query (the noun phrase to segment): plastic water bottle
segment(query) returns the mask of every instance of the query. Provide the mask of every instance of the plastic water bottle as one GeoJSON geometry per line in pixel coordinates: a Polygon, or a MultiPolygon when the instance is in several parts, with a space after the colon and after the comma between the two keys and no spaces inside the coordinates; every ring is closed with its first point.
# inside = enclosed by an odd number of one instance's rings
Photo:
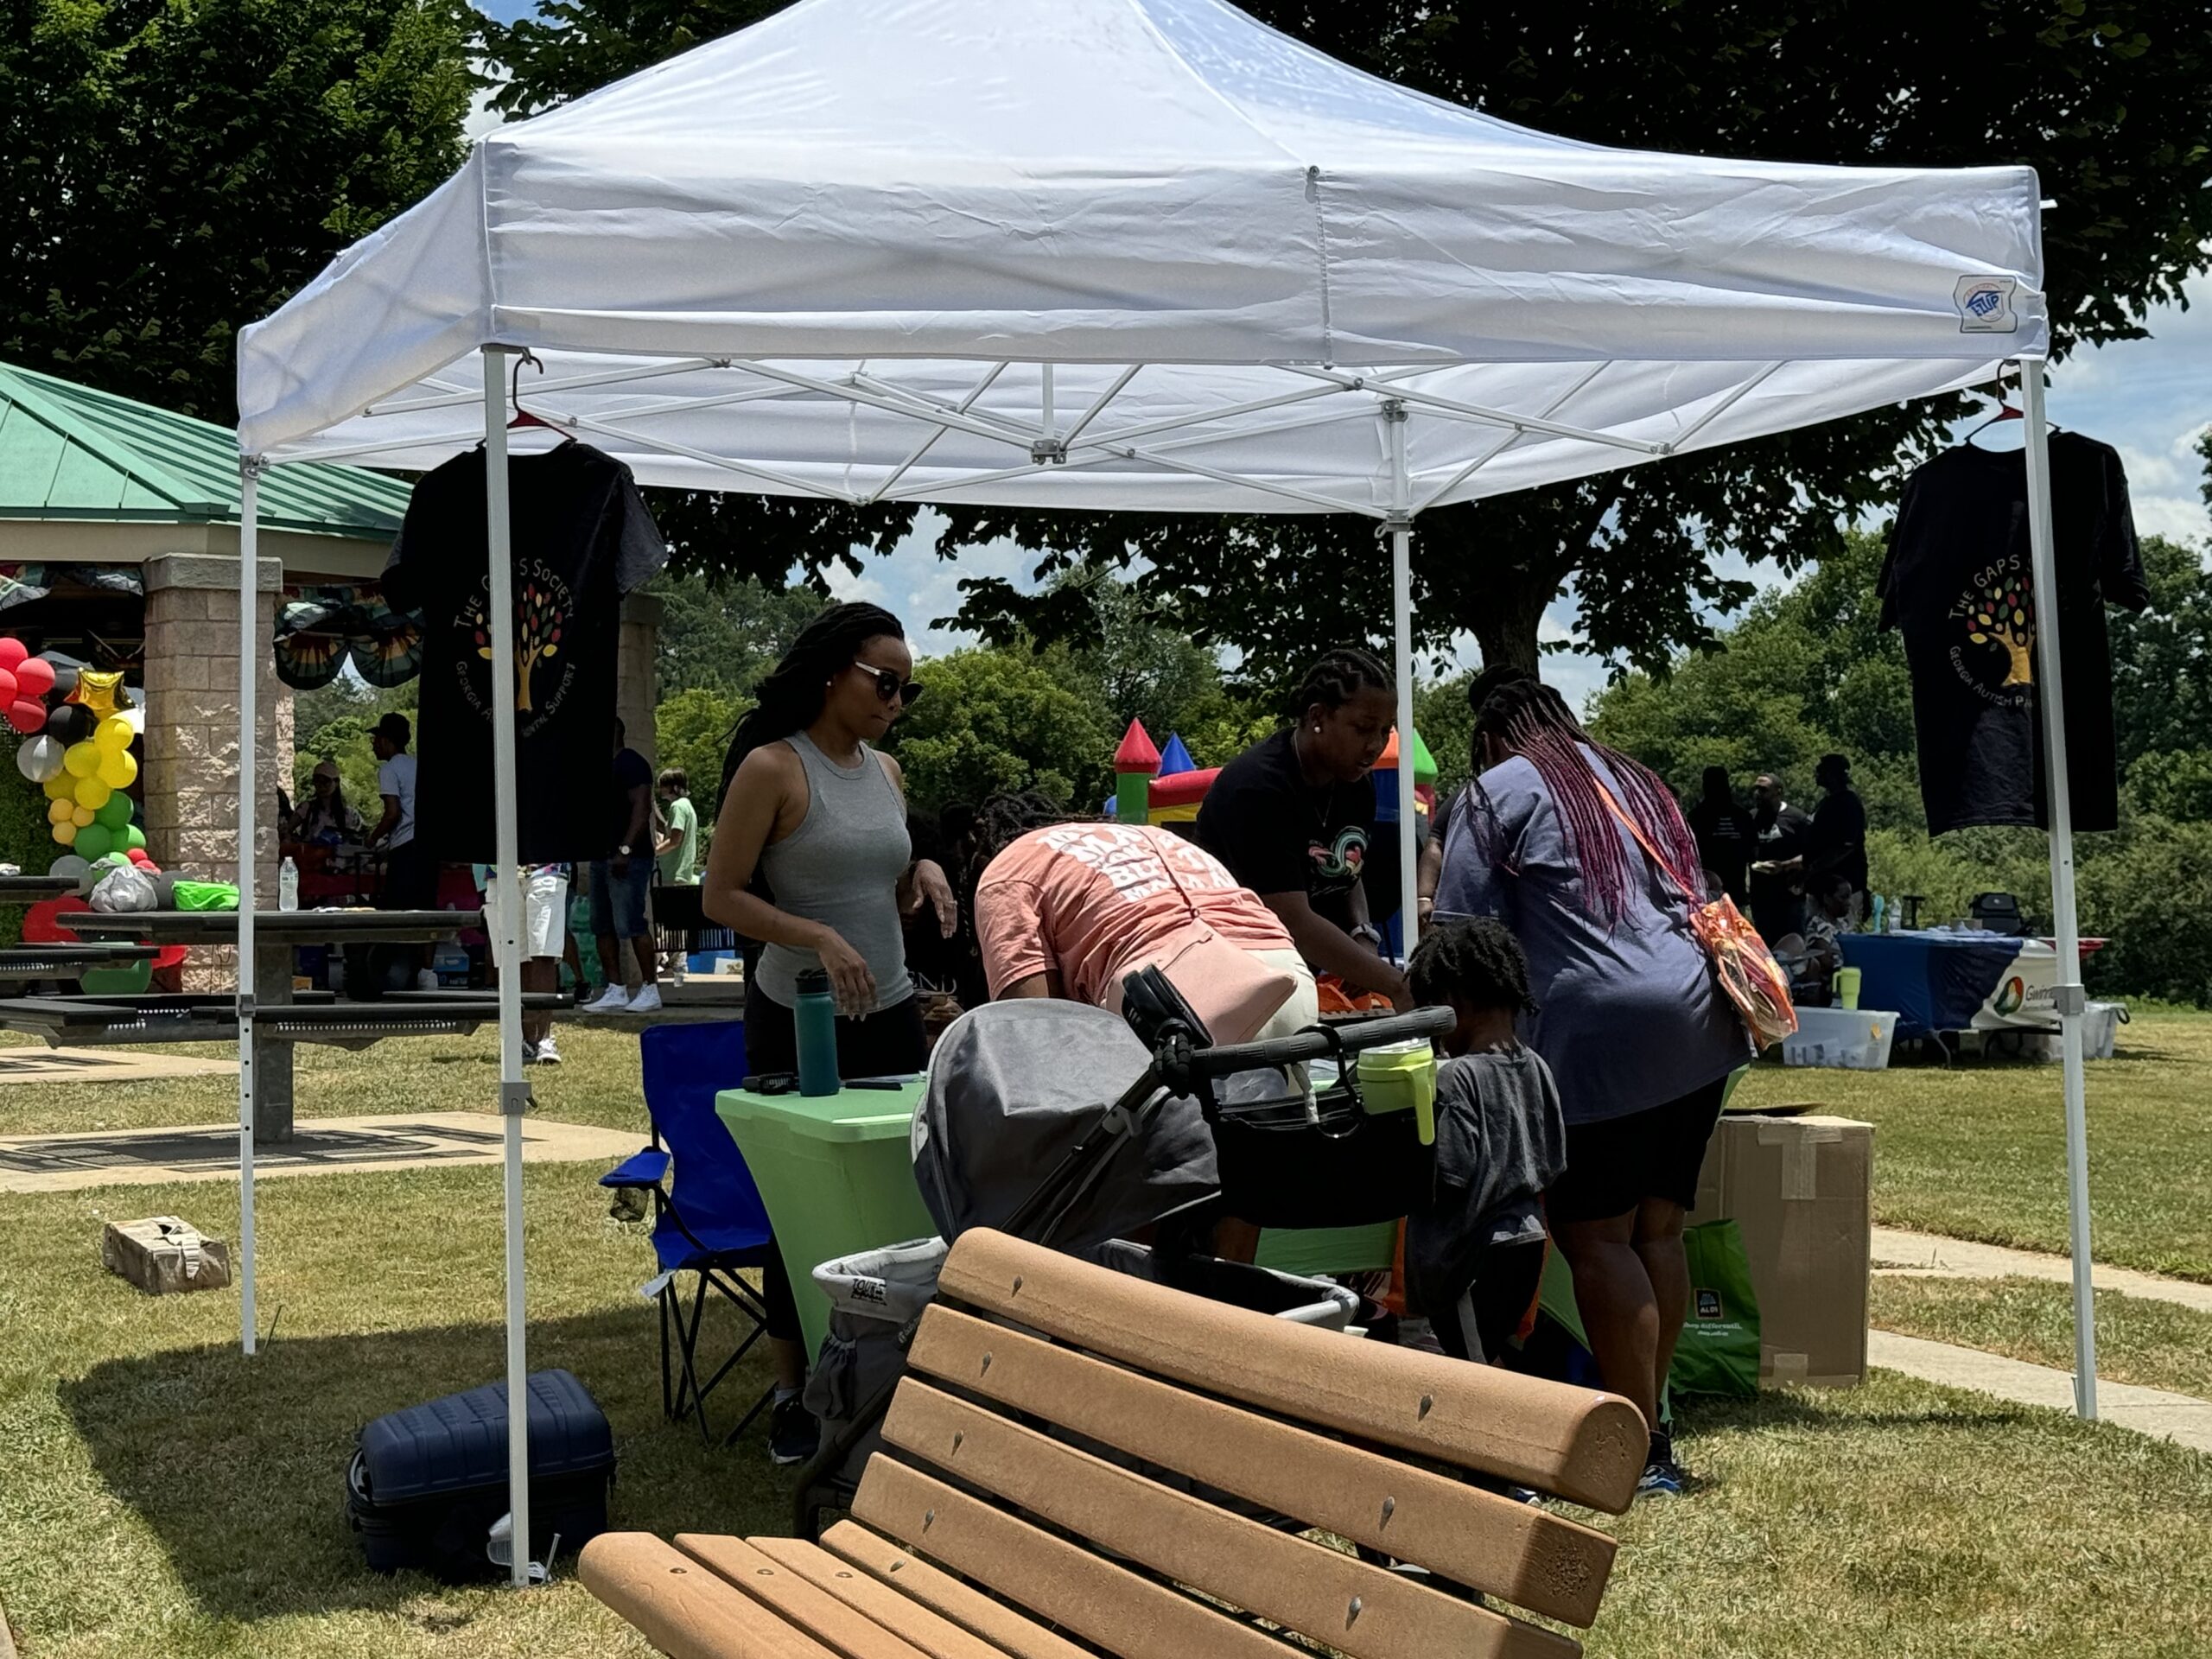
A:
{"type": "Polygon", "coordinates": [[[278,908],[283,912],[296,912],[299,906],[299,872],[293,859],[288,855],[283,860],[279,874],[278,893],[278,908]]]}
{"type": "Polygon", "coordinates": [[[837,1093],[840,1087],[836,1047],[835,1008],[827,973],[818,969],[803,971],[798,976],[794,1017],[799,1090],[803,1096],[825,1096],[837,1093]]]}

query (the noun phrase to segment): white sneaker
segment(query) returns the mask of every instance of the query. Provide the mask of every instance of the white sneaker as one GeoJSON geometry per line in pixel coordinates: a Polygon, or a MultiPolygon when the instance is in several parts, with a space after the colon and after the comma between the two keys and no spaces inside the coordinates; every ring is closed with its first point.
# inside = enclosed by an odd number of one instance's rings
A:
{"type": "Polygon", "coordinates": [[[636,995],[626,1002],[626,1012],[635,1014],[651,1014],[661,1011],[664,1003],[658,983],[648,983],[642,987],[636,995]]]}
{"type": "Polygon", "coordinates": [[[600,996],[583,1006],[582,1012],[593,1014],[603,1014],[626,1011],[630,1007],[632,995],[625,986],[618,982],[610,984],[600,996]]]}
{"type": "Polygon", "coordinates": [[[562,1058],[557,1050],[554,1035],[550,1031],[534,1046],[533,1063],[542,1065],[559,1065],[562,1058]]]}
{"type": "Polygon", "coordinates": [[[441,982],[434,970],[428,969],[417,969],[415,980],[415,988],[419,991],[435,991],[441,988],[441,982]]]}

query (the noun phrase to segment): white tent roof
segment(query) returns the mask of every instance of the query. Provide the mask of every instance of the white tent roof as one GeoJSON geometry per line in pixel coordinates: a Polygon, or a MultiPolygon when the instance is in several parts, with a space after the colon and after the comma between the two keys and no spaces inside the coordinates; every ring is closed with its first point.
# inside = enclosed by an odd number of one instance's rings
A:
{"type": "Polygon", "coordinates": [[[545,367],[523,378],[523,403],[628,461],[645,483],[1080,508],[1386,512],[1392,474],[1377,406],[1404,404],[1414,508],[1541,485],[1673,451],[1719,445],[1991,378],[2003,359],[2047,350],[2034,174],[1796,166],[1614,150],[1554,139],[1351,71],[1214,0],[810,0],[549,114],[490,133],[437,193],[359,245],[240,343],[241,446],[247,454],[424,467],[480,440],[480,345],[531,347],[545,367]]]}

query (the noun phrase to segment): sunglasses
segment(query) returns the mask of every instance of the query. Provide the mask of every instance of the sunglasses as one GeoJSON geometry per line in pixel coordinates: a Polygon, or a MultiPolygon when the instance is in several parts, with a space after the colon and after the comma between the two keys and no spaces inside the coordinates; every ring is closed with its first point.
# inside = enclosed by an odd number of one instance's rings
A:
{"type": "Polygon", "coordinates": [[[896,671],[878,667],[856,660],[850,666],[874,677],[876,692],[880,701],[887,703],[898,698],[905,707],[912,707],[922,695],[925,687],[918,682],[903,680],[896,671]]]}

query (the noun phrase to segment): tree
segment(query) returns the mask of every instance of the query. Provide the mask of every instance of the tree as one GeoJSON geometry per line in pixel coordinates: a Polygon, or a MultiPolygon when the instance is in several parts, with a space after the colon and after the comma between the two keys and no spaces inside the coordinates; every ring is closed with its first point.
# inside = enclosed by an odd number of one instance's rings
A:
{"type": "Polygon", "coordinates": [[[456,0],[19,0],[0,39],[0,266],[9,276],[0,309],[0,357],[227,424],[234,416],[234,342],[238,327],[272,310],[347,245],[421,197],[458,166],[471,89],[466,56],[469,9],[456,0]]]}
{"type": "Polygon", "coordinates": [[[349,804],[373,825],[380,812],[377,762],[370,738],[376,723],[387,713],[396,712],[417,723],[419,681],[388,689],[373,688],[345,674],[326,687],[293,694],[296,737],[293,788],[295,804],[311,796],[313,768],[327,759],[340,766],[341,788],[349,804]]]}
{"type": "Polygon", "coordinates": [[[929,692],[894,728],[889,744],[906,770],[910,800],[930,811],[953,802],[977,803],[995,792],[1034,788],[1065,803],[1102,800],[1110,788],[1112,755],[1120,735],[1112,714],[1062,650],[1040,654],[1020,645],[961,651],[929,661],[921,673],[929,692]]]}
{"type": "Polygon", "coordinates": [[[664,690],[702,688],[748,696],[791,645],[797,634],[823,607],[823,596],[806,588],[785,588],[752,580],[715,580],[699,575],[661,574],[646,588],[665,607],[658,633],[657,677],[664,690]]]}
{"type": "Polygon", "coordinates": [[[680,767],[687,775],[688,794],[699,815],[702,851],[714,829],[722,768],[731,734],[740,717],[753,705],[751,697],[711,687],[692,686],[664,696],[655,710],[656,751],[662,768],[680,767]]]}

